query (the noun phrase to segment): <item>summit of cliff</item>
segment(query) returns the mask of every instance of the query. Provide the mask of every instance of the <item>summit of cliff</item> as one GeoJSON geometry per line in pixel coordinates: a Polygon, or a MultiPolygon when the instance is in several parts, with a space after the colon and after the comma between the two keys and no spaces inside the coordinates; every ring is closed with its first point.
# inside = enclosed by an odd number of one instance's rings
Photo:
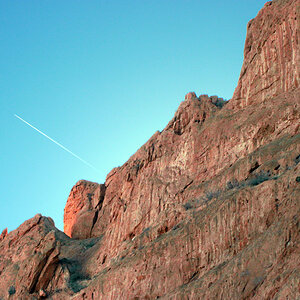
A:
{"type": "Polygon", "coordinates": [[[299,35],[299,21],[300,13],[298,0],[276,0],[278,1],[268,1],[255,18],[250,21],[247,26],[247,34],[244,51],[244,60],[238,83],[231,101],[230,106],[234,108],[242,108],[248,105],[260,103],[280,94],[286,92],[299,88],[299,80],[300,72],[299,68],[300,62],[299,35]]]}

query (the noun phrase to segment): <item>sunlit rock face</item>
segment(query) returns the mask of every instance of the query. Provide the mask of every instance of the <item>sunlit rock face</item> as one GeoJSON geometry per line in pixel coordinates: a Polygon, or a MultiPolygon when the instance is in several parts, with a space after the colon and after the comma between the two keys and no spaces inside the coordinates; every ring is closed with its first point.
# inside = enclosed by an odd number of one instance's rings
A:
{"type": "Polygon", "coordinates": [[[253,20],[248,23],[244,54],[244,60],[237,88],[235,90],[231,103],[231,107],[242,108],[248,105],[255,104],[269,99],[284,92],[293,90],[299,88],[300,64],[300,57],[299,34],[300,27],[299,22],[300,12],[298,0],[280,0],[267,2],[264,7],[253,20]]]}
{"type": "Polygon", "coordinates": [[[161,132],[157,131],[125,164],[112,170],[103,184],[80,180],[71,190],[64,212],[64,234],[57,229],[51,219],[37,215],[12,232],[3,231],[0,238],[0,298],[9,299],[184,299],[288,299],[298,299],[299,273],[296,268],[299,259],[300,139],[299,129],[300,97],[296,72],[299,65],[290,61],[297,56],[297,38],[299,5],[293,0],[268,2],[248,28],[243,69],[233,99],[227,102],[217,96],[199,95],[189,92],[171,120],[161,132]],[[267,82],[273,76],[280,78],[269,88],[267,82]],[[285,77],[282,70],[291,70],[290,77],[285,77]],[[281,35],[281,46],[276,46],[281,35]],[[290,82],[281,85],[284,80],[290,82]],[[249,92],[244,92],[247,85],[249,92]]]}
{"type": "Polygon", "coordinates": [[[72,189],[68,198],[67,203],[64,210],[64,231],[69,237],[76,238],[89,238],[96,219],[98,212],[101,208],[105,193],[105,186],[101,184],[96,183],[83,180],[80,180],[72,189]]]}

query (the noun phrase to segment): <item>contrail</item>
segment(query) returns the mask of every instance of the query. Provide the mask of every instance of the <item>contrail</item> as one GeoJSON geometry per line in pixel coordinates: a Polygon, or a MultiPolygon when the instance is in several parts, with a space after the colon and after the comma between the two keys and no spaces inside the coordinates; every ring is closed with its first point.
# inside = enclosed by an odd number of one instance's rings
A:
{"type": "Polygon", "coordinates": [[[15,113],[14,116],[21,120],[23,122],[28,125],[35,130],[44,136],[69,153],[81,161],[85,164],[98,172],[100,171],[96,169],[96,168],[86,161],[71,151],[67,148],[50,137],[35,127],[17,115],[15,113]]]}

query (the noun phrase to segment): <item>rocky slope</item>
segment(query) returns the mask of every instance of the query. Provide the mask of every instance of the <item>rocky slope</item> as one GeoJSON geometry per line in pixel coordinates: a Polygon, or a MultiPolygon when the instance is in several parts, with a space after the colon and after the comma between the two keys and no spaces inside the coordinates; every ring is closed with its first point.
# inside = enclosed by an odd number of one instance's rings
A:
{"type": "Polygon", "coordinates": [[[51,219],[38,215],[22,224],[18,229],[9,233],[3,231],[0,240],[0,298],[9,299],[182,299],[295,299],[299,296],[299,183],[300,139],[299,128],[300,102],[299,75],[299,1],[283,1],[277,0],[266,4],[255,19],[249,22],[245,50],[245,58],[237,88],[228,104],[218,97],[188,93],[172,119],[162,132],[157,132],[122,166],[114,169],[108,174],[104,185],[81,180],[73,188],[67,201],[64,214],[64,233],[56,229],[51,219]]]}

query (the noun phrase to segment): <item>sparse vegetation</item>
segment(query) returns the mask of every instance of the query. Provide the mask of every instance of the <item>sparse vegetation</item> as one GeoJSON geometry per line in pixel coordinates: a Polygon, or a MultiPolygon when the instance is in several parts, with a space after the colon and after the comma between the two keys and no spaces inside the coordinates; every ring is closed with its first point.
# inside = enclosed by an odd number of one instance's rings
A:
{"type": "Polygon", "coordinates": [[[81,285],[81,281],[85,280],[89,280],[91,278],[85,274],[84,274],[79,271],[76,272],[71,274],[70,277],[69,282],[69,286],[75,293],[78,292],[85,287],[82,283],[81,285]]]}
{"type": "Polygon", "coordinates": [[[270,179],[270,174],[262,171],[263,172],[261,172],[257,174],[255,174],[255,176],[251,178],[246,180],[246,185],[251,186],[255,186],[261,184],[261,183],[270,179]]]}
{"type": "Polygon", "coordinates": [[[192,209],[193,207],[191,203],[189,202],[185,202],[187,203],[183,204],[183,206],[185,209],[186,210],[192,209]]]}
{"type": "Polygon", "coordinates": [[[78,292],[86,286],[82,284],[82,281],[87,280],[91,279],[90,278],[88,275],[81,272],[81,267],[78,261],[67,259],[65,258],[61,260],[61,262],[63,266],[67,267],[68,270],[70,275],[68,284],[72,291],[76,293],[78,292]]]}
{"type": "Polygon", "coordinates": [[[220,196],[221,192],[221,190],[217,190],[215,191],[208,191],[206,194],[206,201],[209,201],[213,199],[214,198],[218,198],[220,196]]]}
{"type": "Polygon", "coordinates": [[[180,228],[180,224],[179,223],[175,225],[172,229],[174,231],[180,228]]]}
{"type": "MultiPolygon", "coordinates": [[[[255,186],[260,184],[268,180],[275,180],[279,177],[277,176],[271,176],[270,171],[261,171],[255,174],[251,174],[251,177],[241,181],[239,181],[235,178],[234,178],[227,182],[225,188],[222,189],[210,190],[205,193],[205,195],[200,198],[196,199],[191,199],[187,202],[183,204],[183,207],[187,210],[195,209],[196,208],[203,204],[204,204],[208,205],[211,200],[214,199],[218,199],[221,195],[227,191],[234,189],[240,189],[249,186],[255,186]]],[[[300,176],[296,178],[296,182],[300,182],[300,176]]]]}
{"type": "Polygon", "coordinates": [[[227,182],[226,186],[227,190],[232,190],[230,189],[238,188],[240,184],[239,183],[235,178],[232,180],[227,182]]]}
{"type": "Polygon", "coordinates": [[[150,227],[146,227],[143,231],[142,234],[144,234],[150,231],[150,227]]]}
{"type": "Polygon", "coordinates": [[[258,276],[253,279],[253,283],[255,286],[256,287],[262,283],[264,279],[263,277],[259,276],[258,276]]]}
{"type": "Polygon", "coordinates": [[[84,246],[87,250],[88,249],[92,247],[97,243],[98,239],[93,238],[91,239],[85,240],[84,242],[84,246]]]}
{"type": "Polygon", "coordinates": [[[9,295],[14,295],[16,292],[16,290],[14,286],[10,286],[8,291],[9,295]]]}
{"type": "Polygon", "coordinates": [[[221,108],[228,102],[226,101],[221,98],[219,98],[217,102],[215,104],[216,106],[221,108]]]}

